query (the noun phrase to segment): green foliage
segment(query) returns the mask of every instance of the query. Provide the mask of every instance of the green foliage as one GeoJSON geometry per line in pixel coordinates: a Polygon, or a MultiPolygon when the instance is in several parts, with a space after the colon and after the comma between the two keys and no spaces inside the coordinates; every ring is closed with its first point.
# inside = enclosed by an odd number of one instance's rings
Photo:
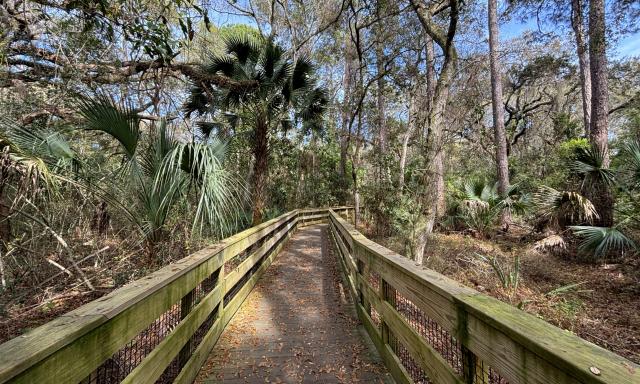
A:
{"type": "Polygon", "coordinates": [[[497,257],[487,256],[476,253],[475,257],[490,266],[504,289],[511,289],[514,294],[516,292],[519,284],[520,276],[520,257],[516,255],[513,261],[513,265],[504,265],[497,257]]]}
{"type": "Polygon", "coordinates": [[[193,222],[193,229],[201,231],[205,228],[220,236],[228,233],[235,228],[239,218],[238,213],[241,209],[242,186],[224,167],[223,163],[226,153],[226,144],[212,137],[203,142],[181,143],[176,140],[169,126],[163,121],[151,127],[148,145],[140,145],[139,118],[128,108],[121,109],[110,99],[102,97],[94,99],[83,99],[81,111],[85,119],[86,129],[100,131],[109,135],[118,141],[125,154],[127,162],[114,182],[123,183],[124,189],[133,188],[130,192],[121,193],[120,199],[132,198],[135,200],[119,205],[125,209],[148,241],[155,242],[159,240],[162,229],[167,221],[172,210],[181,199],[185,199],[191,190],[196,192],[196,205],[193,222]]]}
{"type": "Polygon", "coordinates": [[[564,161],[572,161],[577,160],[581,152],[589,150],[590,146],[589,141],[585,138],[574,138],[566,141],[561,142],[558,147],[558,154],[560,158],[564,161]]]}
{"type": "Polygon", "coordinates": [[[550,220],[553,226],[563,229],[568,225],[578,223],[591,222],[598,217],[596,210],[592,203],[588,199],[577,192],[569,191],[559,191],[553,188],[546,186],[541,186],[534,195],[533,200],[537,213],[550,220]]]}
{"type": "Polygon", "coordinates": [[[580,250],[591,253],[597,258],[601,258],[607,256],[610,252],[617,251],[621,252],[627,250],[635,250],[636,246],[634,242],[616,228],[608,227],[582,226],[572,226],[571,229],[578,237],[582,239],[580,246],[580,250]]]}
{"type": "Polygon", "coordinates": [[[529,195],[520,191],[517,185],[511,185],[505,196],[499,196],[497,189],[497,183],[492,183],[484,179],[477,179],[472,181],[468,181],[454,191],[453,198],[449,200],[448,213],[443,225],[453,228],[462,226],[478,233],[482,236],[486,236],[494,227],[502,212],[506,210],[513,214],[524,214],[530,206],[529,195]]]}

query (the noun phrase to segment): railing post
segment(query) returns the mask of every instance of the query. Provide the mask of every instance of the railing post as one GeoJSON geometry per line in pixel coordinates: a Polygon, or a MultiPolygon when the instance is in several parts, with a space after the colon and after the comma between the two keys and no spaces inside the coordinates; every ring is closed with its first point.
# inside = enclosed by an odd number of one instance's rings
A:
{"type": "MultiPolygon", "coordinates": [[[[196,287],[188,293],[181,299],[180,310],[180,319],[183,320],[191,311],[193,307],[194,303],[196,287]]],[[[184,366],[190,357],[193,346],[193,338],[192,336],[182,348],[179,353],[179,365],[180,367],[184,366]]]]}
{"type": "Polygon", "coordinates": [[[214,272],[214,276],[216,276],[216,286],[220,285],[222,290],[222,298],[219,303],[217,307],[217,313],[216,318],[220,318],[223,316],[224,308],[224,297],[226,292],[225,275],[225,267],[226,263],[223,263],[218,271],[214,272]]]}
{"type": "MultiPolygon", "coordinates": [[[[395,289],[390,285],[380,276],[379,293],[381,297],[384,301],[389,302],[396,309],[396,298],[395,289]]],[[[381,331],[382,339],[383,343],[390,345],[390,333],[389,328],[382,314],[380,314],[381,331]]]]}
{"type": "Polygon", "coordinates": [[[358,295],[360,303],[363,307],[368,315],[371,316],[371,305],[363,292],[363,288],[366,281],[368,280],[370,271],[369,264],[364,263],[358,253],[361,252],[360,248],[355,242],[352,252],[355,259],[358,271],[357,271],[361,279],[357,285],[358,291],[358,295]]]}

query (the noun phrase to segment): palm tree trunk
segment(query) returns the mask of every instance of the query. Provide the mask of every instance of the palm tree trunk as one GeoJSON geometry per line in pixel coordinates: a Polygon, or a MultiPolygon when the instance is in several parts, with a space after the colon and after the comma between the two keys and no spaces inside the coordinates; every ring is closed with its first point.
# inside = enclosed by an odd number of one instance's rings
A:
{"type": "MultiPolygon", "coordinates": [[[[590,0],[589,17],[589,57],[592,92],[591,106],[590,139],[591,145],[603,155],[603,167],[607,168],[609,164],[608,139],[608,93],[605,24],[605,0],[590,0]]],[[[614,199],[610,188],[602,181],[597,181],[590,192],[590,197],[599,215],[596,225],[610,227],[613,223],[613,209],[614,199]]]]}
{"type": "Polygon", "coordinates": [[[588,52],[585,37],[583,15],[583,5],[582,0],[571,0],[572,12],[571,23],[575,38],[577,54],[579,61],[579,70],[580,74],[583,112],[583,120],[585,135],[589,137],[591,114],[591,83],[588,52]]]}
{"type": "Polygon", "coordinates": [[[253,190],[253,203],[252,226],[262,223],[266,200],[265,196],[266,190],[266,184],[268,176],[268,124],[264,115],[257,117],[255,132],[254,145],[253,190]]]}
{"type": "MultiPolygon", "coordinates": [[[[507,151],[506,135],[504,123],[504,116],[502,82],[498,49],[499,43],[499,33],[497,17],[497,0],[488,0],[488,14],[491,80],[494,130],[494,136],[496,155],[496,164],[498,183],[498,193],[503,197],[505,196],[509,187],[509,175],[507,151]]],[[[503,229],[508,229],[510,218],[508,210],[504,210],[501,219],[503,229]]]]}

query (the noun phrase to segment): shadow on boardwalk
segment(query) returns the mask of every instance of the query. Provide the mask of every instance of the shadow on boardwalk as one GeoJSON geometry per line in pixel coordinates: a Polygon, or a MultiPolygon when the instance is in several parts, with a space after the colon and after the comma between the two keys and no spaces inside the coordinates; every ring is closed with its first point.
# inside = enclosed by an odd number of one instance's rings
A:
{"type": "Polygon", "coordinates": [[[335,255],[329,250],[326,225],[301,228],[292,238],[273,264],[266,272],[227,327],[198,376],[196,383],[392,383],[390,377],[358,322],[353,305],[341,279],[335,255]]]}

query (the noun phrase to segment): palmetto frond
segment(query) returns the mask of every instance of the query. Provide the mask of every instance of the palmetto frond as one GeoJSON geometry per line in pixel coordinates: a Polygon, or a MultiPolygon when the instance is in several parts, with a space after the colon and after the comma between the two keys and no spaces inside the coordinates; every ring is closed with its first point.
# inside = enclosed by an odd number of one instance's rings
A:
{"type": "MultiPolygon", "coordinates": [[[[267,116],[269,128],[278,128],[278,122],[289,115],[295,116],[294,124],[301,124],[306,129],[311,128],[315,130],[321,126],[321,116],[325,112],[328,99],[325,89],[316,86],[313,76],[313,66],[308,58],[303,57],[294,61],[273,40],[256,38],[246,34],[240,34],[225,38],[226,53],[221,56],[212,56],[203,67],[204,71],[227,77],[234,81],[251,80],[257,82],[257,86],[249,90],[202,83],[194,86],[184,108],[187,114],[212,115],[214,110],[230,111],[235,114],[267,116]]],[[[244,122],[249,123],[256,119],[244,118],[244,122]]]]}
{"type": "Polygon", "coordinates": [[[570,191],[559,191],[553,188],[546,186],[541,186],[533,197],[533,201],[541,215],[562,223],[567,222],[571,223],[582,222],[591,222],[598,217],[595,207],[587,198],[576,192],[570,191]]]}
{"type": "Polygon", "coordinates": [[[242,198],[245,194],[244,188],[241,182],[225,169],[223,162],[227,151],[227,144],[215,138],[210,138],[207,142],[197,143],[179,143],[165,158],[161,170],[156,179],[156,183],[162,183],[164,179],[173,179],[178,180],[183,177],[198,191],[198,202],[193,223],[194,229],[201,230],[206,226],[214,229],[221,236],[229,233],[236,226],[243,204],[242,198]]]}
{"type": "Polygon", "coordinates": [[[301,57],[295,62],[291,78],[291,90],[293,91],[301,89],[308,88],[313,84],[312,78],[313,72],[313,66],[309,58],[305,57],[301,57]]]}
{"type": "Polygon", "coordinates": [[[623,251],[629,249],[636,249],[635,243],[615,227],[576,226],[570,226],[575,235],[582,239],[580,246],[581,251],[593,252],[594,256],[599,257],[606,255],[610,252],[615,251],[623,251]]]}
{"type": "Polygon", "coordinates": [[[139,119],[136,113],[128,106],[121,107],[111,98],[105,95],[101,95],[95,98],[81,98],[79,102],[79,112],[85,119],[85,129],[101,131],[110,135],[120,143],[126,154],[129,159],[134,158],[140,135],[139,128],[139,119]]]}
{"type": "Polygon", "coordinates": [[[624,149],[629,156],[630,160],[628,165],[631,169],[633,181],[632,182],[635,187],[640,186],[640,141],[635,140],[626,144],[624,149]]]}
{"type": "Polygon", "coordinates": [[[255,62],[259,58],[261,45],[264,43],[256,38],[247,34],[242,33],[229,36],[225,38],[225,46],[227,54],[235,56],[238,62],[242,65],[246,64],[249,60],[255,62]]]}
{"type": "Polygon", "coordinates": [[[28,181],[33,188],[37,188],[38,184],[43,183],[46,191],[55,192],[59,177],[54,171],[66,162],[76,164],[79,162],[75,153],[70,147],[67,141],[59,132],[37,127],[31,127],[27,128],[4,116],[0,116],[0,145],[5,161],[3,166],[11,167],[13,171],[20,173],[23,180],[28,181]]]}
{"type": "Polygon", "coordinates": [[[575,172],[583,176],[586,183],[593,183],[602,182],[610,186],[614,184],[615,180],[614,174],[611,169],[604,167],[605,154],[596,146],[589,148],[579,148],[577,159],[571,164],[570,169],[575,172]]]}

